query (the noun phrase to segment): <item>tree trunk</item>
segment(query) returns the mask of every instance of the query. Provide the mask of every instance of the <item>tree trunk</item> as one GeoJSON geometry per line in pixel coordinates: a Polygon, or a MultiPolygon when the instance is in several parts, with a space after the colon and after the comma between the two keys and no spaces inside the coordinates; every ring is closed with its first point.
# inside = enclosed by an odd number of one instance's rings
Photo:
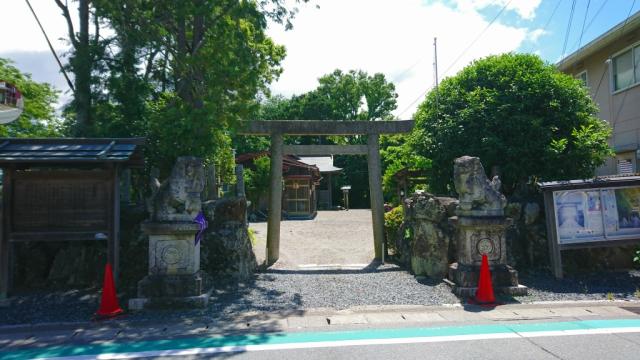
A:
{"type": "Polygon", "coordinates": [[[72,66],[74,67],[75,79],[75,106],[77,126],[76,129],[76,136],[90,136],[92,127],[91,110],[91,54],[89,40],[89,0],[79,0],[79,27],[78,41],[72,61],[72,66]]]}

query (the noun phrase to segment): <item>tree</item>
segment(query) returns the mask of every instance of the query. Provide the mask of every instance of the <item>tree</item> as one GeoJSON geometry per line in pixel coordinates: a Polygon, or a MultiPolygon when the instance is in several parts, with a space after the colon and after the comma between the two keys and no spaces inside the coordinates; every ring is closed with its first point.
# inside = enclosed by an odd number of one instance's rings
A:
{"type": "Polygon", "coordinates": [[[383,184],[384,198],[398,204],[400,200],[397,196],[396,187],[398,185],[394,176],[398,171],[405,169],[411,170],[426,169],[431,169],[431,161],[413,151],[407,142],[408,134],[396,134],[394,135],[383,135],[380,139],[380,150],[382,162],[383,176],[383,184]]]}
{"type": "Polygon", "coordinates": [[[0,125],[0,136],[5,137],[49,137],[58,135],[58,121],[55,115],[55,110],[53,106],[57,100],[57,93],[49,84],[36,82],[32,80],[30,75],[22,73],[6,59],[0,58],[0,79],[14,85],[21,93],[24,98],[24,107],[23,112],[18,119],[8,124],[0,125]]]}
{"type": "Polygon", "coordinates": [[[431,91],[415,114],[416,125],[411,137],[411,149],[432,161],[432,175],[429,179],[430,191],[448,193],[453,190],[452,181],[453,159],[463,155],[479,156],[487,171],[499,171],[505,194],[512,194],[518,186],[541,179],[554,180],[589,177],[611,152],[607,142],[610,132],[608,125],[596,117],[597,108],[580,81],[560,72],[552,65],[545,63],[536,55],[510,53],[477,60],[454,76],[444,80],[436,91],[431,91]]]}
{"type": "Polygon", "coordinates": [[[68,68],[74,73],[74,83],[72,88],[74,97],[73,104],[73,111],[75,114],[75,123],[72,129],[75,136],[86,136],[91,134],[93,125],[92,110],[92,72],[95,62],[100,56],[97,44],[100,43],[100,26],[98,17],[94,12],[94,34],[90,37],[90,0],[78,0],[78,15],[77,19],[78,27],[78,31],[76,32],[72,15],[72,10],[66,1],[58,0],[54,0],[62,12],[67,25],[68,39],[72,49],[68,68]]]}

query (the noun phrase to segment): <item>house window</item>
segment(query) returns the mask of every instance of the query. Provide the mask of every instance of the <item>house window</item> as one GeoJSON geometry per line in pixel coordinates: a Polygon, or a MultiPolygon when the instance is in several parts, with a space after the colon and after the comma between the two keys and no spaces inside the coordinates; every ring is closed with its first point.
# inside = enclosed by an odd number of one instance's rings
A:
{"type": "Polygon", "coordinates": [[[575,77],[576,78],[580,80],[582,80],[581,81],[585,87],[588,87],[588,81],[587,72],[586,70],[577,74],[575,77]]]}
{"type": "Polygon", "coordinates": [[[617,161],[617,173],[620,174],[632,174],[634,173],[633,168],[633,164],[630,159],[620,159],[618,160],[617,161]]]}
{"type": "MultiPolygon", "coordinates": [[[[617,56],[612,59],[612,67],[614,91],[620,90],[630,86],[640,80],[640,76],[636,77],[636,73],[640,74],[640,69],[634,70],[634,64],[638,63],[633,60],[634,54],[640,50],[636,47],[625,52],[617,56]]],[[[640,61],[640,54],[636,54],[639,59],[640,61]]]]}

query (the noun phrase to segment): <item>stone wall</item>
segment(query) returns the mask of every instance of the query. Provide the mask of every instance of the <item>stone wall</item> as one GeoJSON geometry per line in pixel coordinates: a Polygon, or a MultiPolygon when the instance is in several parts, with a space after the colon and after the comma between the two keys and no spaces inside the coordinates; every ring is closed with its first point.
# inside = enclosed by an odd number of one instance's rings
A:
{"type": "Polygon", "coordinates": [[[246,219],[247,204],[245,197],[234,197],[208,201],[203,204],[203,210],[209,224],[202,241],[201,248],[201,269],[211,275],[215,281],[242,281],[250,279],[257,267],[257,261],[250,241],[246,219]]]}
{"type": "Polygon", "coordinates": [[[405,214],[405,222],[402,229],[410,231],[411,237],[400,237],[398,246],[404,261],[415,275],[427,276],[435,278],[441,278],[445,276],[454,251],[453,236],[453,229],[447,219],[454,214],[458,202],[455,198],[439,197],[426,193],[413,195],[405,200],[404,206],[405,214]]]}

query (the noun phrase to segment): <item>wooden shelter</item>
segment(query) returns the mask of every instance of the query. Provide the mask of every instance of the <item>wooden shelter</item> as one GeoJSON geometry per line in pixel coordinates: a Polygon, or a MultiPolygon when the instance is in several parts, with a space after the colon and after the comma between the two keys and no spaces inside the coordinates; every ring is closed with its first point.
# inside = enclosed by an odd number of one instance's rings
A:
{"type": "MultiPolygon", "coordinates": [[[[284,189],[281,200],[283,204],[282,211],[287,219],[307,219],[315,217],[317,213],[317,191],[316,189],[320,182],[321,178],[320,172],[317,166],[305,163],[293,156],[284,156],[283,161],[282,174],[284,185],[284,189]]],[[[236,163],[242,165],[246,168],[254,168],[253,161],[261,157],[270,156],[268,151],[242,154],[236,157],[236,163]]],[[[266,203],[258,199],[257,208],[265,207],[266,203]]]]}
{"type": "Polygon", "coordinates": [[[145,141],[140,138],[118,139],[59,138],[29,139],[0,138],[0,166],[3,172],[2,185],[2,235],[0,239],[0,298],[7,297],[12,279],[10,264],[10,255],[14,244],[19,242],[46,241],[105,241],[108,249],[108,261],[112,264],[116,280],[119,269],[119,256],[120,175],[125,168],[143,167],[144,161],[140,147],[145,141]]]}

